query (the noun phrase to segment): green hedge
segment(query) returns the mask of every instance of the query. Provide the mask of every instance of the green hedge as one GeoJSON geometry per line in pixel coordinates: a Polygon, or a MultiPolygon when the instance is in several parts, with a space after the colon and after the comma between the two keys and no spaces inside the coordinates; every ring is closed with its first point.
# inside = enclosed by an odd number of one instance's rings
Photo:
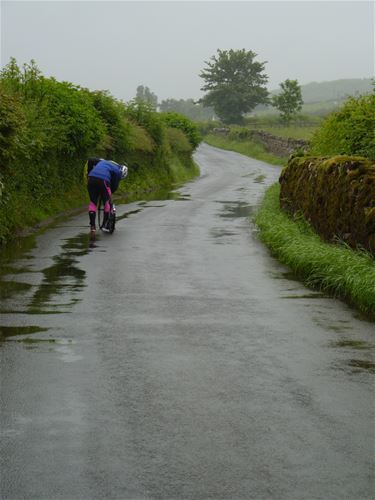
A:
{"type": "MultiPolygon", "coordinates": [[[[87,199],[84,170],[87,157],[95,156],[128,163],[130,172],[127,182],[120,186],[125,195],[167,186],[187,176],[181,172],[184,167],[189,175],[195,175],[196,171],[192,166],[191,154],[194,147],[186,148],[191,140],[189,129],[189,120],[185,118],[174,134],[169,131],[168,120],[145,104],[132,102],[126,105],[102,90],[93,92],[79,86],[44,77],[33,61],[20,68],[14,58],[0,73],[0,242],[5,241],[18,228],[29,226],[61,210],[82,205],[87,199]]],[[[196,126],[190,121],[190,129],[196,126]]]]}
{"type": "Polygon", "coordinates": [[[375,255],[375,164],[364,158],[345,156],[337,156],[332,158],[298,157],[292,158],[282,172],[280,179],[281,188],[280,195],[280,205],[287,213],[294,214],[302,213],[320,235],[327,241],[342,240],[354,248],[361,247],[366,249],[375,255]]]}
{"type": "Polygon", "coordinates": [[[375,92],[368,95],[364,95],[358,98],[350,97],[340,110],[329,115],[314,135],[311,141],[311,154],[317,156],[350,155],[360,155],[375,160],[375,92]]]}

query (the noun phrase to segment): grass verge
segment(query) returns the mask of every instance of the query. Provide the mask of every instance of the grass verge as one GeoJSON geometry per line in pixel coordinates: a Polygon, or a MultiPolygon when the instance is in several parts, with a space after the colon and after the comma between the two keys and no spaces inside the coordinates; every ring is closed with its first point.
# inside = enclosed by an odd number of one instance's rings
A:
{"type": "MultiPolygon", "coordinates": [[[[43,207],[33,204],[31,200],[27,203],[22,195],[13,196],[13,209],[4,214],[0,214],[0,248],[16,237],[30,234],[42,227],[46,227],[60,217],[73,215],[81,210],[87,210],[89,200],[86,185],[83,181],[81,185],[74,186],[70,191],[61,191],[60,196],[56,195],[43,207]],[[7,226],[2,220],[1,215],[6,218],[7,226]],[[27,205],[27,210],[22,209],[27,205]]],[[[199,166],[189,157],[181,159],[176,155],[170,158],[165,172],[150,169],[146,171],[135,180],[129,177],[115,194],[114,198],[117,203],[127,203],[139,200],[153,191],[162,190],[172,190],[178,185],[189,181],[200,175],[199,166]]]]}
{"type": "Polygon", "coordinates": [[[229,140],[229,139],[211,134],[204,137],[204,142],[210,145],[223,149],[237,152],[249,157],[257,159],[275,165],[285,165],[288,159],[286,158],[279,157],[267,152],[262,145],[253,141],[245,140],[247,141],[239,141],[229,140]]]}
{"type": "Polygon", "coordinates": [[[260,208],[255,217],[255,221],[260,231],[260,238],[271,250],[278,259],[292,269],[296,275],[302,279],[307,286],[326,292],[332,295],[343,299],[371,317],[375,319],[375,261],[367,252],[354,251],[344,245],[334,245],[323,242],[305,220],[292,220],[279,208],[279,185],[275,184],[267,190],[260,208]]]}

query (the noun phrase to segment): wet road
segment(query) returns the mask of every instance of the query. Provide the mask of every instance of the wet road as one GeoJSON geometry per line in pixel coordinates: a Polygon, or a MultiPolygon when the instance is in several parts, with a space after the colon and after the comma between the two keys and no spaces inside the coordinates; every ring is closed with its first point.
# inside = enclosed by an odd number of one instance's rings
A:
{"type": "Polygon", "coordinates": [[[290,276],[257,240],[249,219],[266,186],[278,179],[278,168],[235,154],[202,145],[195,156],[203,175],[168,197],[117,207],[121,219],[113,236],[101,235],[93,247],[89,246],[86,214],[63,221],[36,236],[25,239],[2,256],[0,340],[1,372],[1,499],[204,499],[208,498],[295,499],[368,499],[374,496],[374,369],[373,356],[375,325],[359,318],[344,304],[308,290],[290,276]]]}

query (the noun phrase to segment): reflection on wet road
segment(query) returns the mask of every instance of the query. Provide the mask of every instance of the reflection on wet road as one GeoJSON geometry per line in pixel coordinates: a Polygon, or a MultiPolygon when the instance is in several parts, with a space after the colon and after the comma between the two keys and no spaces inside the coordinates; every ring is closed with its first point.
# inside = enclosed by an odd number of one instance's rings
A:
{"type": "Polygon", "coordinates": [[[279,169],[255,160],[202,145],[195,155],[203,173],[199,179],[171,192],[153,193],[142,201],[117,206],[118,222],[114,235],[99,234],[95,242],[89,242],[87,213],[58,222],[53,226],[3,249],[0,260],[0,381],[1,494],[4,498],[56,499],[221,498],[272,498],[285,499],[372,498],[374,482],[372,455],[374,450],[373,405],[375,326],[343,303],[304,287],[257,242],[255,227],[249,221],[266,187],[278,179],[279,169]]]}

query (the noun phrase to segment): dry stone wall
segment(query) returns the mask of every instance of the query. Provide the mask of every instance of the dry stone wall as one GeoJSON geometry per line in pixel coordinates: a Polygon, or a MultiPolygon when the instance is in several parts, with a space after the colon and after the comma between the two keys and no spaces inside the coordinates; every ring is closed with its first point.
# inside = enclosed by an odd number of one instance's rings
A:
{"type": "Polygon", "coordinates": [[[280,157],[287,157],[297,150],[308,150],[309,142],[301,139],[285,138],[260,130],[242,128],[239,132],[235,131],[231,131],[231,129],[226,127],[219,127],[212,130],[216,135],[220,135],[239,140],[254,140],[262,144],[266,151],[280,157]]]}
{"type": "Polygon", "coordinates": [[[292,158],[282,172],[280,179],[281,188],[280,195],[280,206],[290,214],[302,213],[320,235],[327,241],[343,240],[353,248],[364,248],[375,256],[375,164],[362,157],[337,156],[332,158],[300,157],[292,158]]]}

